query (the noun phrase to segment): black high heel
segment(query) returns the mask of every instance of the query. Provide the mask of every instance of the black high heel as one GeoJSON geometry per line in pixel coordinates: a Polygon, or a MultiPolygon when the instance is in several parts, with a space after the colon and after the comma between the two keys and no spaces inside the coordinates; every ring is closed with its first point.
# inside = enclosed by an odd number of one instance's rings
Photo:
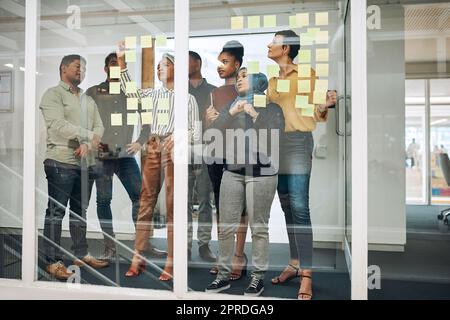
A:
{"type": "Polygon", "coordinates": [[[230,275],[230,280],[232,281],[236,281],[242,278],[242,276],[247,274],[248,259],[245,253],[244,252],[242,256],[234,255],[239,258],[245,257],[244,258],[245,262],[243,265],[239,265],[240,269],[237,269],[235,266],[233,269],[230,275]]]}

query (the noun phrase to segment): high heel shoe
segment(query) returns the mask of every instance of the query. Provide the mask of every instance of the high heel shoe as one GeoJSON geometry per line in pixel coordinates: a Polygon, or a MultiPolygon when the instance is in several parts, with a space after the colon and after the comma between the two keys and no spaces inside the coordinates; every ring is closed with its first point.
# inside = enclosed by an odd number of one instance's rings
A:
{"type": "MultiPolygon", "coordinates": [[[[312,300],[312,283],[311,286],[311,293],[303,291],[300,284],[300,288],[298,292],[298,300],[312,300]]],[[[302,281],[305,278],[310,280],[311,282],[312,280],[312,276],[308,275],[303,275],[303,274],[300,276],[302,281]]]]}
{"type": "Polygon", "coordinates": [[[300,277],[301,273],[301,269],[291,264],[289,264],[281,273],[280,275],[272,279],[271,281],[273,285],[276,285],[289,282],[289,281],[298,277],[300,277]],[[295,270],[295,272],[293,275],[292,273],[290,274],[286,277],[284,277],[284,275],[288,273],[288,268],[295,270]],[[285,280],[281,280],[283,276],[284,279],[285,280]]]}
{"type": "Polygon", "coordinates": [[[235,255],[235,257],[242,258],[244,258],[245,262],[242,264],[240,264],[233,266],[233,269],[230,275],[230,280],[232,281],[236,281],[242,278],[242,276],[247,274],[247,271],[248,259],[245,253],[244,252],[242,256],[235,255]]]}
{"type": "Polygon", "coordinates": [[[145,269],[145,260],[135,255],[134,254],[131,265],[125,275],[125,277],[135,277],[140,275],[145,269]]]}

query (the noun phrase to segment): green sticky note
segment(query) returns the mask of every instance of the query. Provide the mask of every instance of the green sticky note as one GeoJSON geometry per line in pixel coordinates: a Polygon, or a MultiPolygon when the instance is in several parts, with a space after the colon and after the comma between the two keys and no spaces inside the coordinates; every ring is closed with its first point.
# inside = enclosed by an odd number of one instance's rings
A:
{"type": "Polygon", "coordinates": [[[267,68],[267,75],[269,79],[273,77],[278,77],[279,75],[279,71],[280,69],[278,65],[268,65],[267,68]]]}
{"type": "Polygon", "coordinates": [[[161,35],[157,35],[155,41],[155,46],[158,47],[165,47],[167,44],[167,39],[166,35],[165,35],[159,34],[161,35]]]}
{"type": "Polygon", "coordinates": [[[282,80],[278,79],[277,82],[277,91],[281,93],[286,93],[290,92],[290,80],[282,80]]]}
{"type": "Polygon", "coordinates": [[[242,16],[234,16],[236,17],[231,17],[231,29],[234,30],[240,29],[244,29],[244,17],[242,16]]]}
{"type": "Polygon", "coordinates": [[[311,81],[309,80],[298,80],[298,93],[310,93],[311,91],[311,81]]]}
{"type": "Polygon", "coordinates": [[[328,44],[328,42],[329,36],[328,31],[320,31],[316,33],[316,37],[315,38],[316,44],[328,44]]]}
{"type": "Polygon", "coordinates": [[[266,106],[266,95],[254,95],[254,107],[258,107],[265,108],[266,106]]]}
{"type": "Polygon", "coordinates": [[[255,29],[260,28],[260,16],[248,16],[247,18],[248,28],[251,29],[255,29]]]}
{"type": "Polygon", "coordinates": [[[120,82],[109,82],[109,93],[112,94],[120,94],[120,82]]]}
{"type": "Polygon", "coordinates": [[[327,48],[325,49],[316,49],[316,62],[328,62],[329,60],[329,49],[327,48]]]}
{"type": "Polygon", "coordinates": [[[141,36],[141,48],[151,48],[152,46],[152,36],[150,35],[143,35],[145,36],[141,36]]]}
{"type": "Polygon", "coordinates": [[[301,108],[299,109],[308,108],[309,104],[308,100],[308,96],[297,95],[296,98],[295,108],[301,108]]]}
{"type": "Polygon", "coordinates": [[[301,115],[307,117],[314,117],[315,109],[313,105],[308,105],[308,107],[304,108],[301,109],[301,115]]]}
{"type": "Polygon", "coordinates": [[[142,125],[151,125],[153,122],[153,116],[152,112],[144,112],[141,114],[142,118],[142,125]]]}
{"type": "Polygon", "coordinates": [[[134,50],[129,50],[125,52],[125,61],[128,63],[132,63],[136,62],[136,51],[134,50]]]}
{"type": "Polygon", "coordinates": [[[169,123],[169,114],[167,113],[158,113],[158,125],[163,125],[167,126],[169,123]]]}
{"type": "Polygon", "coordinates": [[[326,103],[326,98],[327,92],[325,91],[314,91],[313,98],[313,103],[321,105],[326,103]]]}
{"type": "Polygon", "coordinates": [[[297,15],[296,13],[297,26],[300,27],[305,27],[310,25],[309,18],[309,13],[298,13],[297,15]]]}
{"type": "Polygon", "coordinates": [[[327,91],[328,89],[328,80],[316,80],[315,83],[315,91],[327,91]]]}
{"type": "Polygon", "coordinates": [[[248,74],[255,74],[260,72],[259,63],[259,61],[248,61],[248,65],[247,70],[248,74]]]}
{"type": "Polygon", "coordinates": [[[303,46],[309,46],[313,45],[314,38],[311,34],[307,33],[303,33],[301,34],[300,35],[300,44],[303,46]]]}
{"type": "Polygon", "coordinates": [[[317,26],[327,26],[329,23],[329,16],[328,12],[319,12],[315,14],[315,21],[317,26]]]}
{"type": "Polygon", "coordinates": [[[111,114],[111,126],[122,126],[122,114],[111,114]]]}
{"type": "Polygon", "coordinates": [[[299,63],[311,63],[311,50],[300,50],[298,54],[299,57],[298,60],[299,63]]]}
{"type": "Polygon", "coordinates": [[[134,113],[128,113],[127,116],[127,125],[137,125],[138,123],[138,114],[134,113]]]}
{"type": "Polygon", "coordinates": [[[138,110],[138,98],[127,98],[127,110],[138,110]]]}
{"type": "Polygon", "coordinates": [[[289,26],[292,30],[293,29],[297,28],[297,20],[296,16],[289,16],[289,26]]]}
{"type": "Polygon", "coordinates": [[[136,93],[137,89],[136,88],[136,83],[134,82],[126,82],[126,94],[131,94],[136,93]]]}
{"type": "Polygon", "coordinates": [[[125,45],[126,49],[135,49],[136,47],[136,36],[130,36],[125,38],[125,45]]]}
{"type": "Polygon", "coordinates": [[[170,106],[170,103],[169,98],[160,98],[159,97],[157,106],[158,110],[169,110],[170,106]]]}
{"type": "Polygon", "coordinates": [[[141,101],[142,109],[146,110],[150,110],[153,109],[153,99],[148,97],[144,98],[142,98],[141,101]]]}
{"type": "Polygon", "coordinates": [[[299,64],[298,67],[298,76],[301,77],[307,78],[311,77],[311,65],[309,64],[299,64]]]}
{"type": "Polygon", "coordinates": [[[265,15],[263,19],[264,23],[264,27],[267,28],[273,28],[277,27],[277,19],[276,15],[265,15]]]}
{"type": "Polygon", "coordinates": [[[120,67],[116,66],[112,66],[111,68],[110,66],[109,72],[110,70],[109,74],[111,79],[119,79],[120,77],[120,67]]]}
{"type": "Polygon", "coordinates": [[[327,64],[316,64],[316,75],[319,77],[328,77],[329,75],[329,65],[327,64]]]}

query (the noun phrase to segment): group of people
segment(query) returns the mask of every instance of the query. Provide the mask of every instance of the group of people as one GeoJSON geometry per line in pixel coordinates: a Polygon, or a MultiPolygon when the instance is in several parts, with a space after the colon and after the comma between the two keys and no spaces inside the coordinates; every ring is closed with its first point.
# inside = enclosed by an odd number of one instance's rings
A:
{"type": "MultiPolygon", "coordinates": [[[[193,191],[197,189],[199,254],[204,260],[214,263],[209,272],[217,277],[205,290],[209,292],[220,292],[229,288],[231,282],[240,279],[247,270],[248,259],[244,251],[247,230],[250,226],[252,238],[252,266],[251,281],[243,294],[257,297],[264,291],[264,276],[268,268],[269,236],[268,224],[272,202],[277,191],[285,217],[289,242],[290,256],[287,266],[278,277],[271,280],[273,286],[301,277],[298,299],[312,299],[312,250],[313,242],[309,204],[309,187],[312,164],[313,140],[312,133],[318,121],[326,121],[329,107],[336,103],[336,92],[329,90],[326,94],[326,104],[313,105],[313,93],[316,76],[313,68],[310,76],[301,76],[294,61],[300,49],[300,37],[290,29],[276,33],[268,48],[268,57],[279,65],[279,76],[269,79],[262,73],[252,73],[243,66],[244,48],[238,41],[227,41],[218,57],[219,63],[217,71],[224,84],[217,88],[209,84],[201,75],[202,59],[196,52],[189,51],[188,140],[192,150],[203,150],[200,160],[189,164],[188,254],[191,258],[192,236],[193,191]],[[211,191],[213,192],[218,224],[219,253],[217,258],[210,250],[212,219],[211,191]],[[313,116],[303,114],[301,109],[295,107],[297,95],[307,96],[309,104],[315,106],[313,116]],[[311,93],[298,93],[298,80],[311,81],[311,93]],[[277,80],[289,80],[290,92],[278,92],[277,80]],[[212,151],[219,136],[223,141],[222,147],[212,151]],[[239,133],[244,133],[244,139],[239,140],[239,133]]],[[[173,253],[174,113],[174,79],[175,57],[168,53],[164,54],[157,67],[157,75],[163,86],[158,89],[140,89],[130,92],[126,88],[131,79],[126,67],[123,43],[117,52],[109,55],[105,61],[106,81],[83,94],[79,86],[83,79],[86,62],[78,55],[63,57],[60,68],[61,81],[58,86],[50,89],[44,94],[40,106],[46,122],[47,134],[47,152],[44,164],[48,182],[49,200],[45,218],[44,241],[48,272],[58,278],[67,279],[71,274],[64,265],[60,249],[61,225],[67,204],[70,200],[70,227],[76,264],[99,268],[106,267],[114,252],[114,236],[110,203],[112,196],[112,178],[115,173],[126,189],[132,203],[136,234],[133,257],[126,277],[137,277],[145,268],[145,254],[167,258],[159,279],[164,282],[173,278],[173,253]],[[87,253],[85,217],[92,186],[95,181],[97,189],[97,212],[105,238],[105,254],[100,260],[87,253]],[[112,115],[126,119],[126,99],[137,99],[140,103],[139,112],[143,112],[142,101],[151,101],[151,123],[143,125],[138,139],[132,142],[133,126],[112,125],[112,115]],[[167,218],[167,254],[151,245],[153,214],[162,185],[162,179],[165,183],[167,218]],[[145,144],[146,150],[145,160],[142,165],[142,177],[134,156],[145,144]],[[110,82],[120,82],[121,92],[118,96],[109,94],[110,82]],[[120,79],[110,79],[111,66],[120,67],[120,79]]]]}

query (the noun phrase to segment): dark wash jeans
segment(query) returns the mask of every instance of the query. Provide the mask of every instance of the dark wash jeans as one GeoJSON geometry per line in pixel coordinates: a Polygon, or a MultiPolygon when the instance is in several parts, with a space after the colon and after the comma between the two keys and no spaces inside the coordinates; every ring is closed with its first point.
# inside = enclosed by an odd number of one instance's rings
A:
{"type": "Polygon", "coordinates": [[[86,239],[86,211],[89,204],[90,197],[93,184],[93,174],[90,170],[74,165],[66,164],[47,158],[44,162],[44,167],[48,184],[48,207],[46,211],[44,230],[44,248],[47,263],[54,263],[63,259],[63,253],[60,246],[61,236],[62,222],[66,212],[67,203],[69,203],[70,213],[69,227],[72,241],[72,245],[71,249],[77,258],[83,258],[87,253],[88,246],[86,239]]]}
{"type": "Polygon", "coordinates": [[[113,187],[113,176],[116,174],[127,192],[132,204],[132,219],[135,225],[137,220],[142,181],[140,171],[137,163],[134,157],[127,158],[123,158],[99,161],[96,167],[97,176],[95,180],[97,192],[97,215],[103,232],[114,238],[111,206],[113,187]]]}

